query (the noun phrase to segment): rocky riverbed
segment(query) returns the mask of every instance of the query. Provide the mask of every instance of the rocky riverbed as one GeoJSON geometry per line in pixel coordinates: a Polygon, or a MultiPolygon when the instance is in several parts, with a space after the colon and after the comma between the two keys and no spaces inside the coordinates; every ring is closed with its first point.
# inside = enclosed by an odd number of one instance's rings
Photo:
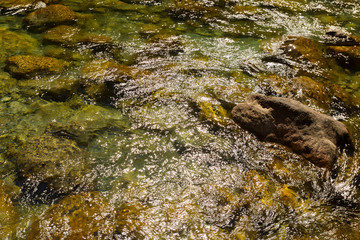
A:
{"type": "Polygon", "coordinates": [[[0,236],[4,239],[306,239],[360,239],[360,174],[359,170],[360,106],[360,3],[348,0],[213,0],[100,0],[1,0],[0,6],[0,236]]]}

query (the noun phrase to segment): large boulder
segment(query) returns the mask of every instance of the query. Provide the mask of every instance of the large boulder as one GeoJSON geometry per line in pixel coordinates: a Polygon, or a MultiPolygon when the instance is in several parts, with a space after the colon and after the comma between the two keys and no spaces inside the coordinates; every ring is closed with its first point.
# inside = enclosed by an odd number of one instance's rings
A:
{"type": "Polygon", "coordinates": [[[248,97],[245,102],[238,104],[232,111],[233,120],[246,130],[252,133],[261,140],[280,143],[287,146],[295,152],[300,154],[317,166],[331,169],[337,158],[337,146],[341,150],[346,149],[353,149],[353,144],[348,130],[345,125],[324,114],[318,113],[297,101],[280,97],[271,97],[258,94],[253,94],[248,97]]]}
{"type": "Polygon", "coordinates": [[[23,23],[26,27],[32,30],[38,31],[42,31],[46,29],[57,25],[68,24],[74,23],[77,19],[76,13],[69,8],[63,5],[50,5],[44,8],[41,8],[31,13],[24,18],[23,23]]]}
{"type": "Polygon", "coordinates": [[[55,73],[60,73],[68,64],[64,61],[49,57],[42,56],[26,55],[19,55],[13,56],[8,58],[6,67],[10,74],[16,77],[30,77],[34,75],[42,74],[55,73]]]}
{"type": "Polygon", "coordinates": [[[62,200],[58,203],[52,206],[46,211],[32,224],[28,235],[26,239],[30,240],[51,239],[66,239],[70,240],[83,239],[112,239],[112,235],[114,230],[114,211],[108,201],[102,197],[98,192],[91,192],[89,193],[82,193],[67,197],[62,200]]]}
{"type": "Polygon", "coordinates": [[[18,173],[19,181],[24,183],[24,191],[27,193],[33,193],[36,195],[46,196],[44,200],[50,198],[80,190],[86,190],[93,187],[91,173],[89,169],[91,163],[89,155],[86,151],[78,147],[74,141],[63,138],[56,138],[50,135],[41,135],[29,139],[20,147],[19,151],[14,153],[18,173]]]}

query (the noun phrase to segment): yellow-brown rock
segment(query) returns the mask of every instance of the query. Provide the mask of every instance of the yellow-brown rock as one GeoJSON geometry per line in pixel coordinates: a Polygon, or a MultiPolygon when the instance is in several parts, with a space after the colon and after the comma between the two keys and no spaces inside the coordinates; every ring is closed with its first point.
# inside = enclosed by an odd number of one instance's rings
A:
{"type": "Polygon", "coordinates": [[[24,18],[23,23],[25,26],[32,30],[36,30],[41,31],[50,27],[58,25],[75,23],[77,17],[76,13],[69,8],[63,5],[57,5],[50,5],[44,8],[41,8],[31,13],[24,18]]]}
{"type": "Polygon", "coordinates": [[[43,38],[44,42],[63,45],[68,46],[75,46],[79,44],[96,44],[98,45],[109,44],[113,41],[111,37],[101,35],[89,34],[83,31],[76,27],[65,25],[61,25],[48,30],[44,33],[43,38]]]}
{"type": "Polygon", "coordinates": [[[355,71],[359,71],[360,69],[360,46],[328,46],[326,49],[328,53],[335,57],[339,64],[345,67],[355,71]]]}
{"type": "Polygon", "coordinates": [[[7,63],[7,69],[13,76],[20,77],[27,77],[32,76],[38,74],[59,73],[63,71],[63,69],[67,66],[66,62],[59,60],[55,58],[41,56],[27,55],[19,55],[13,56],[8,58],[7,63]]]}
{"type": "Polygon", "coordinates": [[[1,179],[0,181],[0,236],[5,239],[12,231],[14,226],[12,226],[16,223],[17,217],[17,215],[15,210],[11,199],[8,193],[7,194],[7,189],[3,181],[1,179]]]}
{"type": "Polygon", "coordinates": [[[10,56],[14,54],[18,54],[20,53],[25,54],[29,54],[33,52],[37,49],[39,44],[38,44],[37,40],[26,34],[22,34],[3,29],[0,28],[0,62],[4,62],[10,56]]]}
{"type": "Polygon", "coordinates": [[[52,206],[39,217],[32,225],[26,240],[56,239],[73,240],[85,239],[89,240],[106,239],[112,239],[112,234],[114,230],[114,211],[107,201],[98,192],[91,192],[87,193],[82,193],[67,197],[62,200],[58,203],[52,206]]]}

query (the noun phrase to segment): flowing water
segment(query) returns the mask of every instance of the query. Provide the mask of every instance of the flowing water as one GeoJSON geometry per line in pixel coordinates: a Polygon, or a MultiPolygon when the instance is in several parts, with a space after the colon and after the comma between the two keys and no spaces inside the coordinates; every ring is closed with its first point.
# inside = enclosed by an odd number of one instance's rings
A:
{"type": "MultiPolygon", "coordinates": [[[[295,36],[311,39],[322,47],[325,34],[330,28],[340,29],[348,34],[360,35],[360,3],[356,0],[129,0],[123,2],[116,0],[62,0],[57,2],[68,7],[77,13],[77,22],[72,24],[86,34],[111,37],[111,44],[89,44],[79,41],[72,43],[50,43],[43,39],[45,30],[34,31],[23,26],[23,18],[35,9],[23,8],[2,11],[0,17],[0,140],[0,185],[8,195],[0,199],[10,207],[0,208],[0,231],[4,239],[80,239],[68,218],[75,218],[78,228],[84,225],[99,226],[96,231],[79,230],[85,239],[360,239],[359,151],[352,156],[342,152],[335,167],[330,171],[317,167],[281,145],[261,142],[235,124],[230,117],[231,108],[254,92],[266,93],[268,89],[263,79],[280,79],[280,85],[271,86],[271,93],[296,99],[345,123],[352,133],[356,148],[359,143],[360,71],[336,65],[336,69],[315,66],[284,57],[279,48],[285,40],[295,36]],[[35,180],[35,187],[20,177],[27,174],[22,172],[19,155],[27,157],[42,147],[35,144],[28,150],[24,147],[32,138],[45,135],[76,142],[76,149],[86,152],[89,160],[86,174],[75,177],[92,184],[84,190],[80,188],[62,194],[48,194],[35,180]],[[49,56],[64,60],[69,65],[60,73],[14,77],[6,66],[8,57],[22,54],[49,56]],[[104,199],[106,207],[95,209],[90,220],[85,217],[77,219],[70,210],[59,225],[51,222],[60,215],[50,211],[71,195],[90,191],[104,199]],[[301,95],[302,89],[291,89],[293,79],[300,76],[310,77],[326,89],[333,88],[352,99],[342,105],[328,103],[334,93],[328,90],[310,95],[301,95]],[[116,215],[103,224],[101,215],[108,210],[116,215]],[[118,81],[118,67],[128,73],[118,81]],[[61,87],[54,86],[59,80],[61,87]]],[[[67,189],[65,185],[78,180],[61,181],[60,189],[67,189]]],[[[75,163],[71,162],[63,168],[71,168],[75,163]]],[[[45,3],[37,3],[36,8],[44,7],[45,3]]]]}

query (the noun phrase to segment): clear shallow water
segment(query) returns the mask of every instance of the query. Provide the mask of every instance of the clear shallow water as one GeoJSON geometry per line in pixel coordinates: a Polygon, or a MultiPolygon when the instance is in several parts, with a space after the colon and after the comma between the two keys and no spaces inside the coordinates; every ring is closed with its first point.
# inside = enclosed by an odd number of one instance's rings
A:
{"type": "MultiPolygon", "coordinates": [[[[277,52],[279,47],[288,36],[302,36],[321,42],[327,29],[332,25],[357,36],[360,29],[360,4],[355,1],[194,1],[137,1],[126,3],[114,0],[102,1],[88,1],[64,0],[60,2],[78,13],[77,26],[85,32],[106,35],[113,39],[111,46],[91,50],[88,45],[61,46],[44,42],[42,33],[28,31],[22,27],[22,20],[28,12],[4,12],[0,17],[0,26],[3,48],[0,55],[1,77],[3,84],[0,103],[1,176],[10,193],[16,221],[6,223],[2,230],[6,239],[27,239],[34,230],[37,219],[47,221],[47,212],[67,196],[60,196],[45,200],[31,194],[20,193],[26,186],[19,181],[17,164],[10,152],[22,150],[21,146],[33,137],[48,133],[76,140],[80,147],[90,154],[89,172],[83,178],[93,181],[92,191],[99,192],[113,210],[121,213],[105,224],[110,228],[117,228],[116,234],[88,238],[139,239],[359,239],[359,194],[356,185],[358,173],[358,152],[352,157],[342,154],[334,171],[329,172],[315,166],[279,145],[261,142],[234,124],[228,114],[234,104],[243,101],[249,93],[262,91],[262,79],[272,73],[292,81],[301,68],[318,82],[336,84],[353,96],[358,97],[359,73],[341,68],[336,78],[328,79],[318,70],[312,66],[291,64],[263,60],[277,52]],[[63,73],[14,79],[5,70],[7,57],[19,54],[31,54],[53,56],[67,61],[71,64],[63,73]],[[85,67],[112,60],[129,67],[138,74],[111,86],[111,93],[100,97],[86,88],[85,67]],[[56,99],[43,88],[59,79],[73,79],[82,86],[65,98],[56,99]],[[9,32],[27,36],[30,48],[11,47],[7,38],[12,39],[9,32]],[[135,215],[122,213],[123,208],[135,215]]],[[[317,110],[342,119],[352,132],[356,147],[358,144],[358,110],[339,111],[328,104],[314,104],[313,99],[305,97],[300,100],[317,110]]],[[[44,222],[39,237],[50,240],[51,227],[44,222]]],[[[100,77],[109,70],[96,69],[95,75],[100,77]]]]}

